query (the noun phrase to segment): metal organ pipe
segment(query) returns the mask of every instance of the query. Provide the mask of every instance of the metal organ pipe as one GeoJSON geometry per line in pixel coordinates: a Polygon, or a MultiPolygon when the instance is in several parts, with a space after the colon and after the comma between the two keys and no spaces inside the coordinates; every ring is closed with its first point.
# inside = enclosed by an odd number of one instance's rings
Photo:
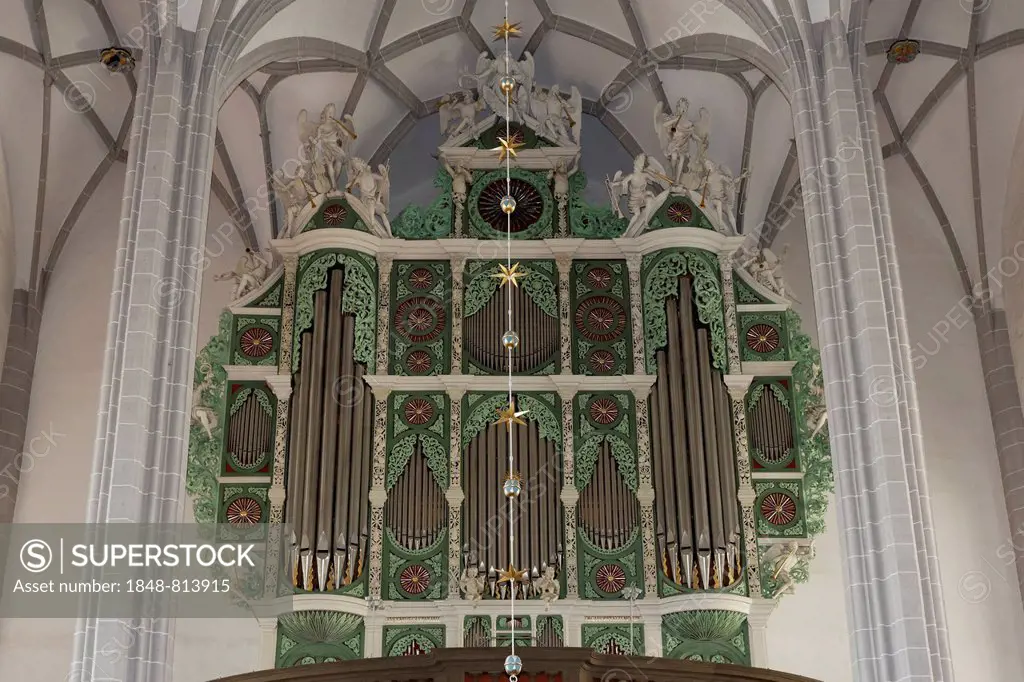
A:
{"type": "Polygon", "coordinates": [[[737,579],[739,548],[739,520],[736,473],[733,445],[731,404],[720,372],[714,369],[709,331],[695,320],[691,278],[680,277],[678,296],[665,301],[667,331],[666,348],[656,350],[657,378],[650,402],[652,467],[655,480],[658,520],[657,537],[664,573],[677,584],[695,589],[705,589],[730,585],[737,579]]]}

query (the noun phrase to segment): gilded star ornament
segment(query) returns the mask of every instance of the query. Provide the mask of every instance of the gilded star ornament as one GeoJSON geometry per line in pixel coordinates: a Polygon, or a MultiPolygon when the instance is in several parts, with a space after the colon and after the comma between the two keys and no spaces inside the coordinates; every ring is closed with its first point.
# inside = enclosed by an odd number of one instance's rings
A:
{"type": "Polygon", "coordinates": [[[495,41],[499,41],[514,37],[518,37],[521,32],[521,22],[510,23],[506,17],[503,24],[493,27],[495,41]]]}
{"type": "Polygon", "coordinates": [[[507,158],[517,159],[517,150],[525,145],[516,139],[514,135],[509,139],[498,137],[499,145],[491,150],[499,153],[499,161],[503,161],[507,158]]]}
{"type": "Polygon", "coordinates": [[[526,426],[526,422],[521,417],[529,412],[525,410],[517,411],[514,399],[506,408],[496,410],[499,416],[499,420],[495,422],[496,425],[505,424],[510,431],[514,424],[526,426]]]}
{"type": "Polygon", "coordinates": [[[498,584],[504,583],[527,582],[527,570],[518,570],[510,563],[508,568],[499,571],[499,575],[498,584]]]}
{"type": "Polygon", "coordinates": [[[519,280],[525,278],[528,273],[521,269],[521,266],[518,262],[509,267],[505,265],[499,265],[500,272],[492,274],[492,277],[500,280],[500,286],[503,287],[507,284],[517,287],[519,286],[519,280]]]}

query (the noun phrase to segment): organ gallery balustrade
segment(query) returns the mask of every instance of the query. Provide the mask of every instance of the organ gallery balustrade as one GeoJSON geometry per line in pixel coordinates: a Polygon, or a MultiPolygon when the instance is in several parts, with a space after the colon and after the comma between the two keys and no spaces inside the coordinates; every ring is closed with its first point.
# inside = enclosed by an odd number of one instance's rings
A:
{"type": "MultiPolygon", "coordinates": [[[[758,668],[647,657],[629,657],[597,654],[588,649],[564,648],[529,648],[528,667],[519,677],[520,682],[819,682],[810,678],[758,668]]],[[[212,682],[504,682],[509,678],[500,671],[502,657],[493,649],[438,649],[423,655],[392,658],[359,660],[263,671],[221,679],[212,682]]]]}

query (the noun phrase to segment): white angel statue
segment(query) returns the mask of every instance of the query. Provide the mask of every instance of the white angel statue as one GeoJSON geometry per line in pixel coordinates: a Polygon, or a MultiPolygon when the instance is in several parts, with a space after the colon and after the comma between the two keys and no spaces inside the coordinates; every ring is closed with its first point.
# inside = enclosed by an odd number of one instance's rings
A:
{"type": "Polygon", "coordinates": [[[232,300],[237,301],[247,294],[259,288],[265,280],[269,270],[269,263],[261,256],[252,250],[247,248],[244,255],[238,262],[233,271],[214,276],[214,281],[232,281],[236,283],[232,293],[232,300]]]}
{"type": "Polygon", "coordinates": [[[470,90],[462,90],[461,92],[446,96],[439,102],[439,108],[441,133],[445,140],[451,140],[470,130],[475,126],[477,113],[484,109],[484,102],[476,98],[470,90]]]}
{"type": "Polygon", "coordinates": [[[665,173],[664,167],[657,161],[642,153],[635,158],[633,170],[627,175],[618,170],[614,177],[606,182],[613,208],[619,218],[625,217],[620,206],[621,196],[627,196],[627,207],[631,218],[625,236],[629,237],[638,236],[646,227],[650,217],[661,207],[670,192],[672,182],[665,173]],[[652,183],[662,190],[657,194],[648,188],[652,183]]]}
{"type": "Polygon", "coordinates": [[[663,104],[659,101],[654,112],[654,125],[664,155],[668,161],[672,171],[671,178],[674,183],[679,183],[688,165],[690,145],[694,127],[688,116],[689,101],[685,98],[681,98],[677,101],[674,111],[666,113],[663,104]]]}
{"type": "Polygon", "coordinates": [[[546,566],[544,573],[534,584],[535,588],[545,602],[547,610],[559,597],[560,585],[556,577],[556,571],[554,566],[546,566]]]}
{"type": "Polygon", "coordinates": [[[351,156],[348,171],[349,183],[346,189],[346,196],[353,208],[366,225],[378,236],[387,238],[392,236],[388,216],[390,197],[390,186],[389,169],[383,164],[379,165],[376,173],[365,160],[351,156]],[[358,195],[351,194],[353,190],[358,190],[358,195]]]}
{"type": "Polygon", "coordinates": [[[704,163],[707,159],[707,152],[709,147],[712,121],[710,110],[703,107],[699,109],[697,121],[692,124],[692,136],[697,148],[695,166],[699,168],[703,167],[704,163]]]}
{"type": "Polygon", "coordinates": [[[504,54],[492,59],[485,50],[479,55],[474,73],[463,75],[459,80],[461,87],[466,87],[470,82],[477,90],[489,109],[496,114],[503,115],[506,109],[506,96],[501,90],[500,83],[505,74],[505,60],[508,59],[509,75],[517,82],[512,100],[511,113],[514,120],[525,121],[524,114],[530,115],[530,98],[532,97],[535,68],[533,56],[528,52],[524,52],[523,57],[517,61],[504,54]]]}
{"type": "Polygon", "coordinates": [[[286,213],[285,235],[292,236],[297,228],[295,224],[298,215],[308,202],[311,206],[315,206],[314,191],[306,182],[307,172],[301,165],[297,170],[295,175],[290,177],[286,175],[283,169],[279,169],[271,177],[276,195],[283,203],[286,213]]]}
{"type": "Polygon", "coordinates": [[[703,187],[698,188],[715,211],[720,225],[735,232],[735,208],[738,189],[742,180],[750,175],[749,169],[735,177],[729,169],[706,158],[705,155],[703,165],[705,170],[703,187]]]}
{"type": "Polygon", "coordinates": [[[217,428],[218,422],[216,411],[202,404],[203,394],[212,384],[214,375],[211,363],[204,361],[198,367],[204,379],[193,387],[191,418],[193,422],[198,424],[202,427],[208,438],[213,439],[213,431],[217,428]]]}
{"type": "Polygon", "coordinates": [[[319,121],[310,121],[308,112],[304,109],[300,111],[298,118],[300,141],[307,151],[309,163],[313,168],[314,176],[323,168],[330,186],[328,191],[339,187],[341,174],[347,159],[350,155],[352,143],[357,137],[352,114],[345,114],[342,120],[337,119],[336,105],[329,103],[322,112],[319,121]]]}
{"type": "Polygon", "coordinates": [[[554,85],[549,88],[534,87],[531,105],[531,114],[538,124],[538,134],[562,145],[578,144],[580,120],[582,111],[582,97],[577,87],[572,87],[568,101],[562,96],[558,85],[554,85]]]}
{"type": "Polygon", "coordinates": [[[463,215],[469,187],[472,183],[473,179],[472,171],[458,161],[454,167],[444,158],[443,163],[446,170],[452,178],[452,195],[454,202],[454,228],[456,237],[462,237],[463,215]]]}
{"type": "Polygon", "coordinates": [[[783,594],[792,593],[794,584],[791,572],[801,560],[813,558],[813,546],[802,547],[796,540],[783,544],[774,544],[766,551],[762,559],[764,563],[771,565],[772,577],[777,586],[771,598],[776,599],[783,594]]]}
{"type": "Polygon", "coordinates": [[[474,565],[470,565],[465,568],[459,582],[459,586],[463,593],[466,600],[475,602],[482,600],[486,584],[485,576],[479,575],[479,569],[474,565]]]}

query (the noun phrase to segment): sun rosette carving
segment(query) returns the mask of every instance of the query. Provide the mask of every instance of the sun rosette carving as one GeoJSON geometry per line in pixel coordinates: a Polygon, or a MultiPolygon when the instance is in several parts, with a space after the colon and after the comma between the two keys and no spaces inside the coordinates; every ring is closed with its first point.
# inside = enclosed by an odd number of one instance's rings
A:
{"type": "Polygon", "coordinates": [[[452,348],[451,271],[448,261],[424,262],[412,262],[400,261],[394,264],[391,275],[390,370],[392,374],[411,376],[429,376],[449,373],[452,348]]]}
{"type": "MultiPolygon", "coordinates": [[[[554,199],[544,174],[513,167],[511,171],[511,193],[516,202],[516,209],[511,215],[512,228],[511,239],[536,239],[553,237],[556,223],[554,216],[554,199]]],[[[508,235],[508,216],[500,209],[500,201],[506,193],[506,172],[504,168],[483,174],[475,181],[468,194],[467,205],[469,219],[470,235],[482,239],[506,239],[508,235]]]]}
{"type": "Polygon", "coordinates": [[[446,394],[424,394],[392,393],[389,397],[389,410],[388,414],[385,487],[390,489],[404,470],[417,445],[421,447],[435,480],[442,490],[447,490],[449,483],[449,421],[446,417],[449,399],[446,394]]]}
{"type": "Polygon", "coordinates": [[[278,362],[279,341],[281,320],[279,316],[247,316],[235,318],[234,325],[235,329],[231,364],[238,365],[276,366],[278,362]]]}
{"type": "Polygon", "coordinates": [[[625,261],[575,261],[571,267],[570,288],[572,368],[575,374],[606,376],[630,372],[633,349],[631,329],[633,312],[630,303],[629,275],[625,261]]]}

